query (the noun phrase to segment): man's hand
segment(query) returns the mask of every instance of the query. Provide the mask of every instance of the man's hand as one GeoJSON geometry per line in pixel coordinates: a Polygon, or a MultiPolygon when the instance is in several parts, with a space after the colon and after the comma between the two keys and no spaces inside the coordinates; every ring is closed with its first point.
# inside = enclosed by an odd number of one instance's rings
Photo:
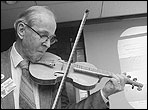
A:
{"type": "Polygon", "coordinates": [[[108,97],[109,96],[116,93],[124,90],[125,84],[127,81],[126,79],[128,78],[125,76],[127,74],[123,73],[121,74],[113,74],[113,78],[110,79],[105,85],[102,90],[103,94],[107,99],[108,97]]]}

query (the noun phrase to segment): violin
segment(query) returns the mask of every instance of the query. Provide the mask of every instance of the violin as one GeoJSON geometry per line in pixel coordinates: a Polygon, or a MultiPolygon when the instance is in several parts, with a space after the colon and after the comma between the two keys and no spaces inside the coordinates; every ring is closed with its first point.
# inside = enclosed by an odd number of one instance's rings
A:
{"type": "MultiPolygon", "coordinates": [[[[37,63],[31,63],[29,67],[30,73],[33,80],[39,84],[46,85],[51,85],[55,84],[60,81],[60,84],[55,98],[53,103],[52,108],[53,109],[55,108],[60,94],[65,81],[69,81],[73,83],[74,86],[80,89],[87,90],[93,89],[98,82],[99,82],[102,77],[106,77],[111,78],[113,77],[113,73],[104,71],[106,72],[104,73],[102,70],[101,72],[93,65],[89,63],[85,62],[80,62],[72,63],[72,58],[77,45],[80,38],[81,33],[85,23],[87,17],[89,12],[88,8],[85,12],[80,25],[75,41],[69,58],[67,63],[66,63],[60,59],[60,58],[55,55],[47,53],[45,54],[41,60],[37,63]],[[109,74],[106,74],[107,73],[109,74]]],[[[138,90],[142,90],[140,89],[144,86],[140,83],[136,82],[137,79],[134,79],[134,81],[130,80],[127,76],[126,82],[127,84],[131,84],[133,89],[134,86],[138,86],[138,90]]]]}
{"type": "MultiPolygon", "coordinates": [[[[61,81],[61,77],[62,78],[66,68],[67,62],[61,60],[61,58],[51,53],[47,52],[45,54],[39,62],[35,63],[30,63],[29,69],[31,77],[35,82],[41,85],[55,85],[56,83],[61,81]]],[[[99,69],[97,69],[94,65],[87,62],[74,62],[76,63],[72,63],[69,70],[69,74],[67,76],[66,81],[70,82],[71,83],[77,88],[84,90],[90,90],[94,88],[99,81],[100,83],[101,78],[105,77],[110,78],[112,78],[114,73],[105,70],[99,69]]],[[[137,90],[141,90],[143,86],[144,85],[135,81],[138,79],[134,78],[133,80],[130,80],[129,75],[126,80],[126,84],[128,84],[132,85],[132,89],[135,86],[139,87],[137,89],[137,90]]]]}

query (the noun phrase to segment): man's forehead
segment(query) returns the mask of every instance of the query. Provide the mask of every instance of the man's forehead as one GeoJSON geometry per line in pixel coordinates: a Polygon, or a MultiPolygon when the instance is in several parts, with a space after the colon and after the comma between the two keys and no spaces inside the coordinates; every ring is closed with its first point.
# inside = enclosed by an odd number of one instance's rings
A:
{"type": "Polygon", "coordinates": [[[56,29],[56,25],[49,23],[38,23],[34,25],[33,28],[37,30],[39,32],[45,34],[54,34],[56,29]]]}
{"type": "MultiPolygon", "coordinates": [[[[54,18],[54,16],[49,16],[48,14],[42,13],[38,13],[40,14],[37,14],[35,19],[36,19],[34,23],[34,26],[33,27],[37,28],[41,31],[45,31],[43,30],[48,31],[51,30],[49,31],[55,31],[56,27],[56,22],[54,18]]],[[[53,32],[49,32],[51,33],[53,32]]]]}

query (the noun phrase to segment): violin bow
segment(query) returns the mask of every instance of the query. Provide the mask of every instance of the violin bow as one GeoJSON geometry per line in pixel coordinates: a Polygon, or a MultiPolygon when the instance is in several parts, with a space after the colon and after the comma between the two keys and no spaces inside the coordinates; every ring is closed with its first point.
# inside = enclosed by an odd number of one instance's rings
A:
{"type": "Polygon", "coordinates": [[[83,29],[84,25],[86,21],[87,16],[88,18],[89,10],[87,9],[84,14],[80,25],[79,30],[76,37],[72,50],[67,64],[66,68],[65,72],[66,71],[63,75],[62,79],[57,92],[56,96],[51,109],[55,109],[59,96],[63,87],[64,82],[68,74],[70,67],[72,59],[73,56],[77,45],[80,38],[81,33],[83,29]]]}

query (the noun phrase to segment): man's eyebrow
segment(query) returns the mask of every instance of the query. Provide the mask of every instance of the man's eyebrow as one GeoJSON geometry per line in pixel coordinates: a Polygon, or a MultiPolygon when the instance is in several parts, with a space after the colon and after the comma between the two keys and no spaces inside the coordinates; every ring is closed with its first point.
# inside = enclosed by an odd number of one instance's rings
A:
{"type": "Polygon", "coordinates": [[[43,29],[38,29],[37,32],[41,34],[50,35],[56,35],[54,34],[53,34],[47,30],[43,29]]]}
{"type": "Polygon", "coordinates": [[[50,35],[51,33],[45,30],[39,30],[36,32],[40,32],[38,33],[43,34],[50,35]]]}

